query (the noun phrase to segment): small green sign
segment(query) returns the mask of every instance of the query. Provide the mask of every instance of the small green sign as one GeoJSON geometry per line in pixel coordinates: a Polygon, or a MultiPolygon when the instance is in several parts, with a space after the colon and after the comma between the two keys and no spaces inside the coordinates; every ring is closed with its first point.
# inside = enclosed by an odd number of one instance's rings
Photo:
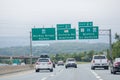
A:
{"type": "Polygon", "coordinates": [[[81,27],[92,27],[93,26],[93,22],[78,22],[78,26],[81,27]]]}
{"type": "Polygon", "coordinates": [[[76,30],[74,29],[59,29],[61,30],[57,30],[57,40],[72,40],[76,39],[76,30]]]}
{"type": "Polygon", "coordinates": [[[98,27],[79,27],[79,39],[98,39],[99,37],[99,32],[98,27]]]}
{"type": "Polygon", "coordinates": [[[71,28],[71,24],[57,24],[57,30],[60,29],[70,29],[71,28]]]}
{"type": "Polygon", "coordinates": [[[55,28],[32,28],[32,39],[33,41],[44,40],[55,40],[55,28]]]}

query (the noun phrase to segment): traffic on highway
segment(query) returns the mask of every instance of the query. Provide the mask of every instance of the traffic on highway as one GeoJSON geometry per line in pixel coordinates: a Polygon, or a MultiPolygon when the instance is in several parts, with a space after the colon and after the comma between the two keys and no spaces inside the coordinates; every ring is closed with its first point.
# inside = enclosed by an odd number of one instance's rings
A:
{"type": "Polygon", "coordinates": [[[41,55],[36,62],[34,66],[34,69],[27,70],[25,71],[12,73],[10,74],[0,75],[0,80],[28,80],[26,79],[31,80],[119,80],[120,78],[120,58],[116,58],[116,59],[113,65],[112,70],[111,72],[111,67],[109,67],[109,63],[108,59],[106,62],[106,58],[107,59],[105,55],[94,55],[92,60],[90,64],[89,62],[87,63],[81,63],[75,62],[77,61],[73,58],[67,58],[65,63],[61,61],[57,61],[60,63],[61,62],[65,64],[66,65],[59,66],[58,64],[54,64],[48,55],[41,55]],[[96,59],[98,60],[95,60],[96,59]],[[56,67],[53,67],[54,66],[56,67]]]}
{"type": "Polygon", "coordinates": [[[65,66],[55,66],[57,67],[53,69],[53,72],[51,72],[47,70],[43,70],[39,72],[35,72],[35,70],[23,71],[23,72],[8,74],[4,75],[0,75],[0,80],[120,80],[120,73],[118,73],[115,75],[111,74],[110,71],[111,70],[104,70],[104,68],[96,68],[95,70],[91,70],[90,65],[89,63],[85,64],[78,64],[78,67],[76,68],[71,67],[66,69],[65,66]]]}
{"type": "Polygon", "coordinates": [[[0,0],[0,80],[120,80],[120,0],[0,0]]]}

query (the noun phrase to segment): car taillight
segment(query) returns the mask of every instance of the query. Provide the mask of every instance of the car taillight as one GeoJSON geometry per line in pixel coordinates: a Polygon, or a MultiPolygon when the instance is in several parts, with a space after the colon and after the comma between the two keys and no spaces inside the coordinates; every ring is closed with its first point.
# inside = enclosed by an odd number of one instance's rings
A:
{"type": "Polygon", "coordinates": [[[48,62],[48,64],[52,64],[52,62],[48,62]]]}
{"type": "Polygon", "coordinates": [[[40,62],[36,62],[36,65],[40,65],[40,62]]]}
{"type": "Polygon", "coordinates": [[[119,65],[117,62],[113,65],[116,67],[119,65]]]}
{"type": "Polygon", "coordinates": [[[95,60],[93,60],[93,63],[95,63],[95,60]]]}

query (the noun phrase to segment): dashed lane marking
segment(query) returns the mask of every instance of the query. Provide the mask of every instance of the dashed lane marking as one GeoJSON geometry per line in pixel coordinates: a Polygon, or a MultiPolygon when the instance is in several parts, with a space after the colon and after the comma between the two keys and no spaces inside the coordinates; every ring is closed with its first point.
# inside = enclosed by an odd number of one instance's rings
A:
{"type": "Polygon", "coordinates": [[[48,78],[46,77],[45,77],[40,80],[46,80],[48,78]]]}
{"type": "Polygon", "coordinates": [[[97,73],[92,70],[90,70],[98,80],[103,80],[97,73]]]}

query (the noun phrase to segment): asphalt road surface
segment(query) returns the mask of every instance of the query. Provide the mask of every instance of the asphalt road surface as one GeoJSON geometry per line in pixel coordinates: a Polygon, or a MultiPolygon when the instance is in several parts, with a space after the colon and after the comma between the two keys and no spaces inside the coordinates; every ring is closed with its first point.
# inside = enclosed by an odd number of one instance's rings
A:
{"type": "Polygon", "coordinates": [[[56,67],[53,72],[50,72],[46,70],[41,71],[36,73],[35,70],[26,71],[22,72],[15,73],[3,75],[0,75],[0,80],[120,80],[120,73],[118,73],[115,75],[110,73],[110,70],[99,69],[99,68],[95,70],[91,70],[90,68],[90,64],[80,64],[79,63],[78,68],[69,68],[67,69],[63,66],[56,66],[56,67]]]}

